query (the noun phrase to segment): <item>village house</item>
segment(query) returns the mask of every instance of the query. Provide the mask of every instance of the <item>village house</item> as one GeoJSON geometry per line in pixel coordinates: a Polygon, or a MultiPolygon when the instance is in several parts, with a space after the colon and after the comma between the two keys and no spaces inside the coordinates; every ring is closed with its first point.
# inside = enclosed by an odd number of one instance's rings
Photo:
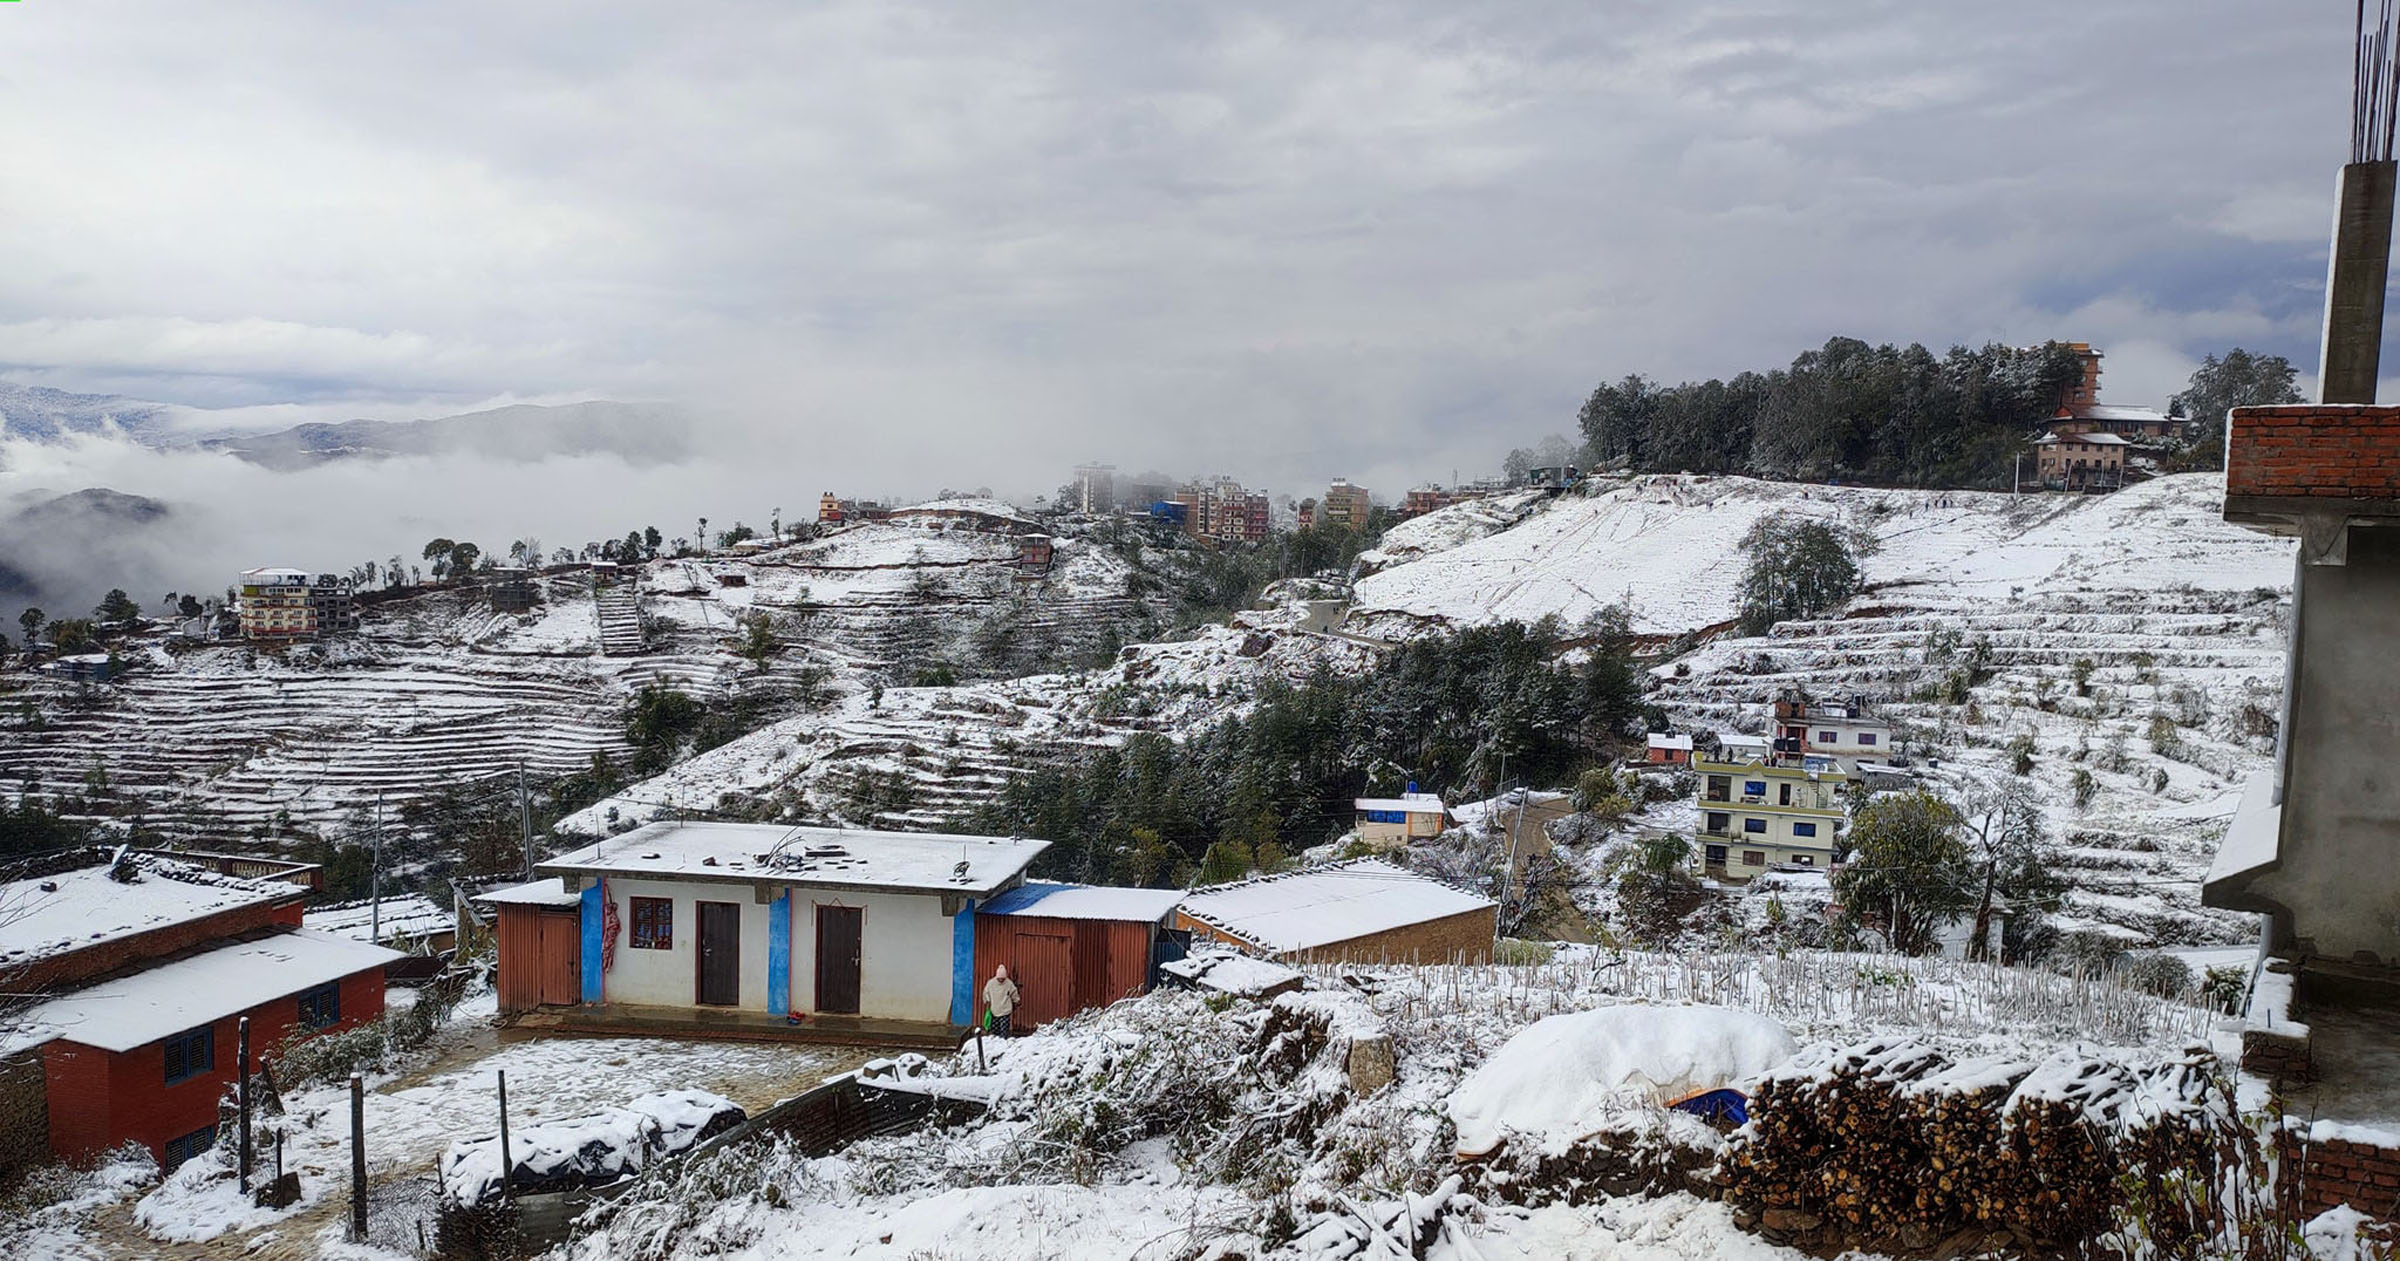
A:
{"type": "Polygon", "coordinates": [[[1772,704],[1774,751],[1778,754],[1817,753],[1847,758],[1888,756],[1894,745],[1892,725],[1871,715],[1862,700],[1817,700],[1796,689],[1785,689],[1772,704]]]}
{"type": "Polygon", "coordinates": [[[1497,902],[1370,857],[1196,889],[1185,896],[1175,912],[1175,927],[1190,934],[1193,948],[1212,942],[1282,961],[1395,962],[1486,962],[1497,933],[1497,902]]]}
{"type": "Polygon", "coordinates": [[[1358,798],[1354,800],[1357,834],[1362,842],[1374,848],[1387,849],[1404,845],[1413,839],[1437,837],[1449,824],[1450,818],[1446,805],[1437,794],[1419,792],[1412,782],[1402,796],[1394,798],[1358,798]]]}
{"type": "Polygon", "coordinates": [[[1787,867],[1829,869],[1834,859],[1836,838],[1845,820],[1840,795],[1852,781],[1831,756],[1769,753],[1755,759],[1735,754],[1733,741],[1727,740],[1715,757],[1696,761],[1700,821],[1696,839],[1705,873],[1723,879],[1749,881],[1772,869],[1787,867]]]}
{"type": "Polygon", "coordinates": [[[2034,441],[2036,460],[2036,482],[2048,489],[2076,492],[2113,491],[2123,487],[2127,440],[2113,433],[2095,432],[2069,435],[2053,431],[2034,441]]]}
{"type": "Polygon", "coordinates": [[[1662,733],[1653,732],[1648,735],[1646,761],[1653,764],[1689,765],[1693,759],[1694,741],[1690,734],[1662,733]]]}
{"type": "Polygon", "coordinates": [[[539,863],[536,872],[559,878],[480,899],[503,913],[499,936],[502,1006],[522,1005],[529,994],[549,1003],[567,977],[564,924],[556,899],[575,898],[572,966],[579,1025],[679,1020],[780,1027],[791,1016],[826,1029],[870,1019],[942,1037],[973,1019],[975,909],[1016,886],[1048,842],[1013,838],[664,820],[539,863]]]}
{"type": "Polygon", "coordinates": [[[236,1075],[239,1020],[248,1017],[254,1057],[269,1052],[296,1031],[338,1031],[377,1019],[384,1009],[384,967],[400,955],[390,949],[302,927],[305,881],[226,875],[150,851],[88,849],[53,855],[13,868],[0,895],[0,989],[37,996],[0,1034],[0,1170],[49,1158],[83,1159],[125,1143],[138,1143],[169,1168],[215,1144],[219,1101],[236,1075]]]}
{"type": "MultiPolygon", "coordinates": [[[[1182,891],[1028,882],[992,899],[974,913],[974,976],[989,979],[1004,964],[1021,987],[1015,1027],[1026,1029],[1149,990],[1157,963],[1181,954],[1166,926],[1182,891]]],[[[981,1016],[979,979],[976,1015],[981,1016]]]]}
{"type": "Polygon", "coordinates": [[[1018,577],[1031,580],[1046,576],[1053,565],[1055,553],[1055,542],[1051,535],[1043,533],[1021,535],[1018,540],[1019,550],[1017,560],[1018,577]]]}

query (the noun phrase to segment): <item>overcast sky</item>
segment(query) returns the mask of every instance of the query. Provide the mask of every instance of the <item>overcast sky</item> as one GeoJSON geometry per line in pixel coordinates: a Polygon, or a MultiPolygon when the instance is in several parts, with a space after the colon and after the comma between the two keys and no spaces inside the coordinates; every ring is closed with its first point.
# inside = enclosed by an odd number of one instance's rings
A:
{"type": "Polygon", "coordinates": [[[1774,366],[1833,334],[1934,344],[2088,339],[2108,352],[2105,398],[2159,406],[2202,353],[2241,343],[2313,368],[2332,180],[2346,149],[2349,5],[2245,0],[1657,3],[785,3],[115,3],[27,0],[0,6],[0,378],[213,407],[291,405],[294,417],[439,415],[502,399],[674,398],[740,421],[774,459],[885,487],[903,459],[932,481],[1046,491],[1076,459],[1228,472],[1287,491],[1342,473],[1391,493],[1418,479],[1489,471],[1506,448],[1566,429],[1594,382],[1633,371],[1671,380],[1774,366]]]}

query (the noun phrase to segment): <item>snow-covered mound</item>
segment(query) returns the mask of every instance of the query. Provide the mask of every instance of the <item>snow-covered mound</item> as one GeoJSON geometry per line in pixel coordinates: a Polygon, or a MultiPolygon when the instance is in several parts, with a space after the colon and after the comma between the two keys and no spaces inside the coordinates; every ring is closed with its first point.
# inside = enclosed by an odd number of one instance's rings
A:
{"type": "Polygon", "coordinates": [[[1516,1034],[1458,1086],[1448,1099],[1447,1112],[1457,1127],[1457,1151],[1462,1158],[1488,1155],[1513,1134],[1538,1140],[1550,1149],[1563,1149],[1624,1111],[1635,1095],[1657,1100],[1746,1082],[1790,1059],[1799,1046],[1782,1024],[1768,1016],[1723,1007],[1626,1004],[1547,1017],[1516,1034]]]}
{"type": "Polygon", "coordinates": [[[2104,588],[2151,590],[2186,584],[2216,591],[2287,584],[2291,545],[2221,521],[2222,476],[2191,474],[2148,481],[2109,496],[1865,489],[1686,475],[1636,477],[1599,482],[1587,494],[1562,498],[1517,525],[1371,573],[1358,581],[1348,630],[1394,637],[1452,626],[1556,616],[1573,626],[1620,599],[1630,605],[1637,632],[1668,636],[1723,625],[1737,616],[1742,536],[1760,519],[1778,511],[1832,521],[1873,532],[1882,548],[1865,566],[1870,589],[1951,603],[2104,588]]]}
{"type": "MultiPolygon", "coordinates": [[[[621,1108],[610,1108],[587,1116],[517,1127],[511,1135],[512,1187],[521,1191],[555,1190],[570,1186],[597,1186],[638,1171],[743,1122],[746,1113],[728,1099],[705,1091],[685,1089],[641,1096],[621,1108]]],[[[445,1202],[471,1209],[498,1196],[502,1189],[500,1142],[497,1135],[454,1143],[440,1160],[438,1173],[445,1202]]]]}

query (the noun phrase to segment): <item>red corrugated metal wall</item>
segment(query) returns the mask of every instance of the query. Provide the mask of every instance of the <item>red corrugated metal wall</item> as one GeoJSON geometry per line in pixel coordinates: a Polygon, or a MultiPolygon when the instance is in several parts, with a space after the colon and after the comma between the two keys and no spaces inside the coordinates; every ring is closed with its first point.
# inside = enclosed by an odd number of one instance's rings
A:
{"type": "Polygon", "coordinates": [[[1032,1027],[1145,990],[1155,925],[1145,922],[1070,920],[1033,916],[978,916],[975,938],[975,1016],[982,1020],[982,985],[1003,962],[1019,980],[1022,1002],[1017,1021],[1019,1028],[1032,1027]],[[1040,963],[1059,952],[1045,940],[1040,946],[1020,945],[1019,935],[1065,940],[1065,976],[1033,975],[1029,970],[1047,973],[1059,967],[1040,963]]]}

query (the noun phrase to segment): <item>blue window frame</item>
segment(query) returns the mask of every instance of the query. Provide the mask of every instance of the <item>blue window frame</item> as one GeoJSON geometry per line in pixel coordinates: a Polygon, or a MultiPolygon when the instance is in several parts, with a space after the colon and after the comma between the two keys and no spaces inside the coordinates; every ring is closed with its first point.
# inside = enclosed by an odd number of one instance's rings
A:
{"type": "Polygon", "coordinates": [[[213,1068],[213,1026],[204,1026],[165,1039],[164,1081],[170,1086],[210,1072],[213,1068]]]}
{"type": "Polygon", "coordinates": [[[1874,733],[1862,733],[1857,736],[1857,742],[1862,746],[1872,746],[1878,744],[1878,738],[1874,733]]]}
{"type": "Polygon", "coordinates": [[[1744,829],[1745,833],[1764,834],[1767,830],[1767,823],[1765,819],[1752,817],[1744,819],[1744,829]]]}
{"type": "Polygon", "coordinates": [[[306,1028],[315,1029],[326,1028],[340,1021],[340,996],[338,982],[330,982],[301,992],[297,997],[299,1023],[306,1028]]]}
{"type": "Polygon", "coordinates": [[[213,1124],[189,1134],[168,1140],[163,1149],[162,1171],[170,1172],[187,1161],[210,1150],[215,1145],[217,1127],[213,1124]]]}
{"type": "Polygon", "coordinates": [[[1744,794],[1751,796],[1764,796],[1767,790],[1765,781],[1745,781],[1744,794]]]}
{"type": "Polygon", "coordinates": [[[1797,837],[1815,837],[1818,833],[1818,825],[1814,823],[1803,823],[1795,822],[1793,826],[1793,834],[1797,837]]]}

